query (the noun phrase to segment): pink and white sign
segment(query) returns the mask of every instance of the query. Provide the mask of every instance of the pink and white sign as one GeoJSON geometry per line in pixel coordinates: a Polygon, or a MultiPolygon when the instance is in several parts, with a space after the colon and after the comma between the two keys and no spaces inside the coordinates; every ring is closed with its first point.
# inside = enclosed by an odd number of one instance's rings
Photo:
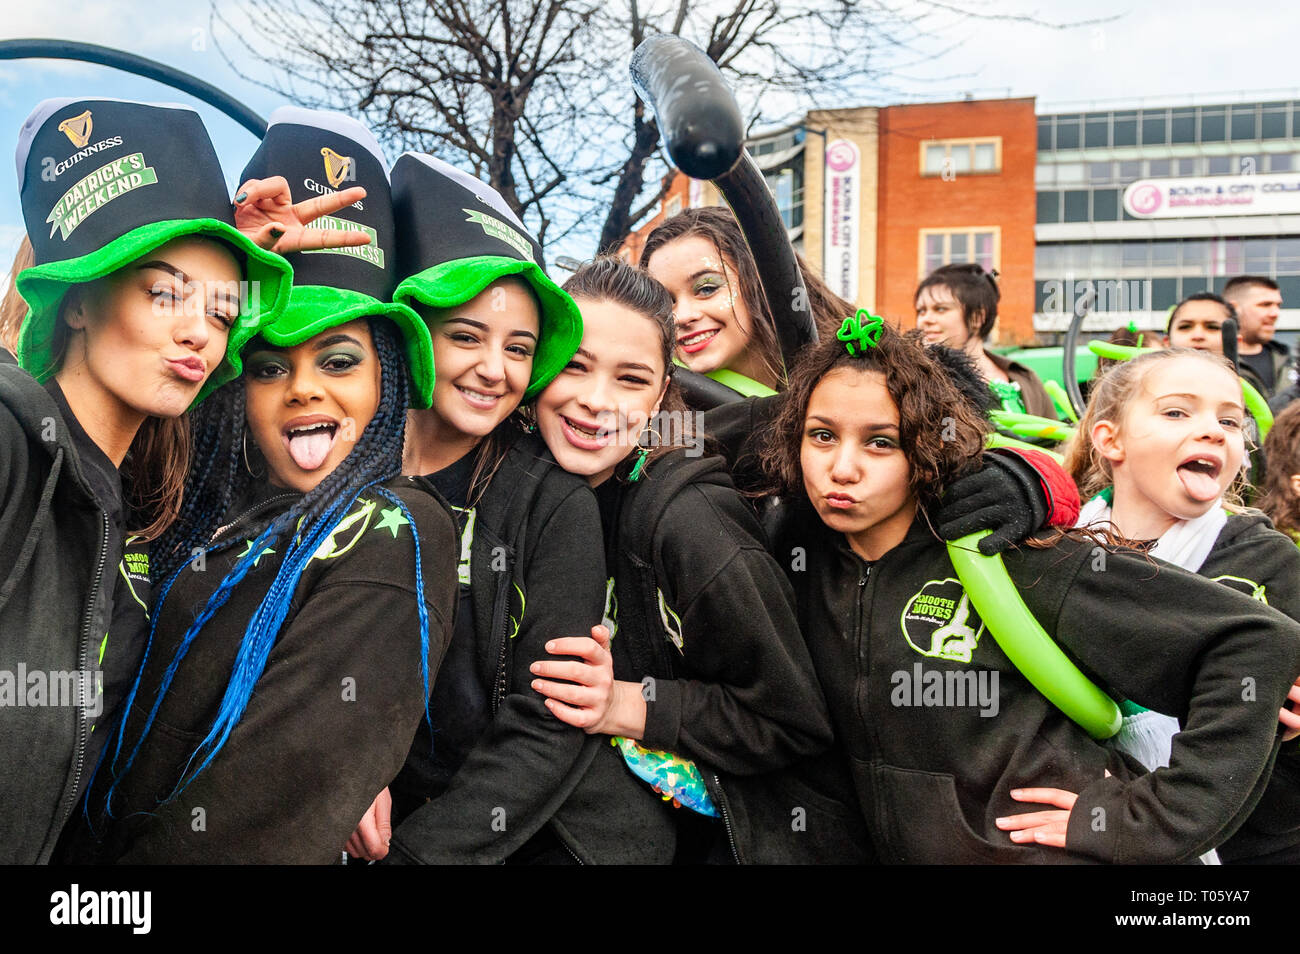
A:
{"type": "Polygon", "coordinates": [[[1130,215],[1140,218],[1212,217],[1300,213],[1300,173],[1281,173],[1213,177],[1140,180],[1129,185],[1124,192],[1124,208],[1130,215]]]}
{"type": "Polygon", "coordinates": [[[824,277],[834,292],[851,303],[856,301],[858,290],[860,157],[859,148],[852,142],[840,139],[828,143],[825,154],[824,225],[824,277]]]}

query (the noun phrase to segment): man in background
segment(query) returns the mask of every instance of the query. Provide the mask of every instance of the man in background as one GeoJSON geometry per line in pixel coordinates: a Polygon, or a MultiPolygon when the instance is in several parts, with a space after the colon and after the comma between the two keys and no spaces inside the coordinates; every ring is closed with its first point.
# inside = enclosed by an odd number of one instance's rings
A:
{"type": "Polygon", "coordinates": [[[1279,287],[1272,279],[1260,276],[1239,276],[1228,281],[1223,290],[1223,298],[1233,305],[1239,324],[1239,342],[1240,372],[1267,398],[1293,384],[1287,372],[1291,353],[1286,345],[1273,339],[1282,303],[1279,287]]]}

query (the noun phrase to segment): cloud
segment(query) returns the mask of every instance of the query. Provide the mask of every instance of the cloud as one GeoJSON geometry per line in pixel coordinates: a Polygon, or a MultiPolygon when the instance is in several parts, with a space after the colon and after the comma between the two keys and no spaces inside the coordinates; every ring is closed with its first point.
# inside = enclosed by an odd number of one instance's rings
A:
{"type": "Polygon", "coordinates": [[[209,6],[206,0],[171,0],[163,4],[138,4],[94,2],[90,0],[44,0],[39,3],[8,4],[0,29],[0,38],[49,38],[93,43],[161,59],[190,48],[198,31],[207,32],[209,6]]]}

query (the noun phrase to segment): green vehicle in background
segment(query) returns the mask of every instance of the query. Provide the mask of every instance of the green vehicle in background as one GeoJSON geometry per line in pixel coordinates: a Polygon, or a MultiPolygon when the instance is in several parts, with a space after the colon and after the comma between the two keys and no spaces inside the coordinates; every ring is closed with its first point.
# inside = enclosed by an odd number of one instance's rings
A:
{"type": "MultiPolygon", "coordinates": [[[[1064,348],[1060,346],[1004,350],[998,349],[998,353],[1010,360],[1021,363],[1032,370],[1045,382],[1050,380],[1064,388],[1063,361],[1064,348]]],[[[1085,346],[1076,347],[1076,377],[1080,383],[1088,381],[1095,371],[1098,357],[1085,346]]]]}

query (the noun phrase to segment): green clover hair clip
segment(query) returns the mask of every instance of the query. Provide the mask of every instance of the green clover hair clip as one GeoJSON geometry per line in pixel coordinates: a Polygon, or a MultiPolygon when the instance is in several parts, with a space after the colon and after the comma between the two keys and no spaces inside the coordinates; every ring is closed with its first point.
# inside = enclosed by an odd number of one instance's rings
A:
{"type": "Polygon", "coordinates": [[[855,356],[860,352],[865,353],[868,348],[877,347],[883,328],[883,319],[878,316],[873,316],[866,308],[858,309],[855,316],[846,317],[837,333],[837,339],[843,342],[850,356],[855,356]]]}

